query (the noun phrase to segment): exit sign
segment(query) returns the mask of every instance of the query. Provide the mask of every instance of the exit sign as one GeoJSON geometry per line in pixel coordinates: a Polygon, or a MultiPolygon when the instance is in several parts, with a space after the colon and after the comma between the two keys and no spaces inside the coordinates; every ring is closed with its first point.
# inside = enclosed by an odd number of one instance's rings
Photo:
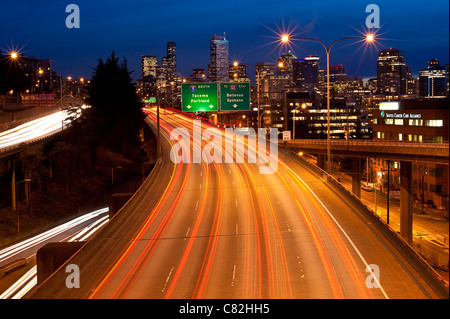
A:
{"type": "Polygon", "coordinates": [[[220,111],[250,111],[250,87],[249,83],[220,83],[220,111]]]}

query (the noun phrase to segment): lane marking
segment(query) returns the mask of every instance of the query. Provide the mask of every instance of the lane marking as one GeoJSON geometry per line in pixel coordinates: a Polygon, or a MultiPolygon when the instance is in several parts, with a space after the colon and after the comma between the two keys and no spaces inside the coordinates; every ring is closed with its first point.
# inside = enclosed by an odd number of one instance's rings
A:
{"type": "Polygon", "coordinates": [[[162,290],[160,291],[163,292],[167,289],[166,288],[171,276],[174,269],[174,267],[172,267],[165,282],[162,290]]]}
{"type": "Polygon", "coordinates": [[[234,286],[235,282],[236,270],[236,264],[234,264],[233,269],[232,277],[231,286],[234,286]]]}
{"type": "Polygon", "coordinates": [[[366,269],[370,269],[370,274],[372,274],[374,279],[375,280],[386,299],[390,299],[389,298],[375,275],[373,273],[371,269],[363,256],[356,246],[344,230],[324,204],[312,190],[294,171],[285,164],[282,162],[284,166],[304,184],[322,206],[335,223],[350,243],[362,261],[366,267],[366,269]]]}

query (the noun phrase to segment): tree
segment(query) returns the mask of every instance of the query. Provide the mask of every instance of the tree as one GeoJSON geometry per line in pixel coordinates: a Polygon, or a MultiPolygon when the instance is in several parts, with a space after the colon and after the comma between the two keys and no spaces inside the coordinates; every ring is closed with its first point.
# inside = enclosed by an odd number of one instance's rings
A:
{"type": "Polygon", "coordinates": [[[103,132],[103,138],[107,145],[113,149],[119,151],[124,151],[125,145],[136,144],[138,140],[139,130],[141,126],[143,118],[143,113],[141,109],[143,106],[139,99],[134,86],[131,80],[131,74],[128,70],[126,58],[120,63],[114,52],[107,58],[105,63],[100,57],[97,67],[94,70],[94,74],[90,84],[87,89],[89,95],[88,102],[92,107],[91,114],[93,113],[100,121],[104,119],[105,124],[103,132]]]}

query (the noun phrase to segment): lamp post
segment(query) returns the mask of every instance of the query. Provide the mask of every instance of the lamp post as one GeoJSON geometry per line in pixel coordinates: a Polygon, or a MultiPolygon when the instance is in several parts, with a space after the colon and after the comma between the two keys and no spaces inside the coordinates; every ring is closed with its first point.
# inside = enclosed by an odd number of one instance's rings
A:
{"type": "Polygon", "coordinates": [[[17,223],[18,235],[20,232],[20,217],[19,208],[18,203],[19,205],[19,200],[18,196],[19,194],[18,185],[23,182],[31,182],[31,179],[24,179],[24,180],[17,182],[16,185],[17,197],[16,195],[17,205],[16,203],[17,209],[17,223]]]}
{"type": "Polygon", "coordinates": [[[330,53],[331,49],[334,45],[336,43],[343,40],[360,39],[364,39],[368,42],[374,41],[374,34],[369,34],[365,36],[357,36],[340,38],[331,43],[331,45],[327,47],[323,42],[319,40],[314,38],[304,37],[300,37],[285,35],[282,36],[281,39],[282,42],[287,43],[290,39],[297,40],[301,40],[314,41],[318,42],[325,48],[327,59],[327,172],[331,175],[331,155],[330,132],[330,89],[329,76],[330,74],[329,69],[329,65],[330,53]]]}

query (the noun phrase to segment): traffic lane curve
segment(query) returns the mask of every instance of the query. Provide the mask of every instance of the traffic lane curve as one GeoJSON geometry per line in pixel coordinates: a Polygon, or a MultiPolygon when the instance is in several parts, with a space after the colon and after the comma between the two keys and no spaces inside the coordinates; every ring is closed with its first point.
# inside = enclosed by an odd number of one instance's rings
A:
{"type": "MultiPolygon", "coordinates": [[[[170,276],[170,273],[169,274],[170,276]]],[[[169,277],[168,276],[168,278],[169,278],[169,277]]]]}
{"type": "Polygon", "coordinates": [[[365,217],[354,205],[343,196],[335,191],[324,182],[317,182],[318,176],[304,166],[291,154],[286,153],[283,157],[289,167],[300,175],[302,179],[320,199],[327,209],[331,212],[333,217],[353,242],[364,257],[368,264],[373,264],[378,266],[380,270],[380,281],[389,298],[439,298],[439,296],[422,277],[420,273],[406,260],[401,252],[374,226],[372,222],[365,217]]]}
{"type": "Polygon", "coordinates": [[[102,277],[105,271],[109,268],[124,249],[129,246],[133,238],[139,230],[148,217],[148,215],[161,198],[161,195],[164,191],[174,173],[174,165],[168,157],[169,155],[163,153],[161,158],[155,166],[154,172],[147,179],[133,198],[132,205],[127,205],[111,219],[115,221],[108,223],[93,239],[89,241],[82,251],[75,256],[71,262],[81,265],[80,270],[83,281],[81,289],[64,289],[65,285],[64,281],[65,277],[64,271],[60,270],[58,275],[51,279],[41,287],[38,287],[24,297],[29,298],[73,298],[80,299],[90,292],[89,289],[98,285],[98,278],[102,277]]]}
{"type": "MultiPolygon", "coordinates": [[[[267,272],[264,277],[269,278],[266,282],[270,283],[264,290],[269,292],[268,296],[271,296],[270,290],[273,289],[270,285],[272,282],[271,278],[276,276],[281,278],[280,274],[286,274],[287,272],[280,269],[277,271],[273,271],[273,265],[271,266],[272,261],[276,259],[278,265],[280,265],[279,261],[285,259],[285,256],[276,254],[275,252],[278,246],[282,247],[282,241],[278,236],[278,239],[272,241],[271,238],[275,232],[279,236],[281,236],[277,225],[277,229],[269,229],[268,225],[273,225],[278,223],[273,219],[269,222],[263,223],[262,226],[267,228],[261,233],[265,234],[265,238],[263,242],[270,251],[270,253],[266,253],[266,257],[270,256],[265,263],[265,267],[270,268],[273,273],[267,272]],[[276,255],[275,259],[271,254],[276,255]]],[[[262,220],[267,220],[267,215],[268,217],[267,211],[271,211],[272,215],[274,215],[273,208],[264,207],[259,207],[261,211],[265,212],[260,214],[262,220]]],[[[277,296],[283,296],[287,291],[279,288],[277,296]]],[[[259,174],[253,174],[256,172],[249,172],[253,179],[254,178],[258,179],[259,174]]],[[[264,183],[260,183],[259,187],[265,191],[267,198],[267,191],[265,188],[264,183]]],[[[221,275],[217,270],[212,273],[217,274],[221,275]]],[[[299,263],[298,257],[294,262],[299,263]]],[[[281,185],[277,185],[276,189],[280,188],[281,185]]],[[[226,285],[217,285],[219,287],[226,285]]],[[[284,189],[281,193],[285,193],[284,189]]],[[[262,196],[259,194],[258,198],[262,196]]]]}
{"type": "MultiPolygon", "coordinates": [[[[335,256],[331,258],[338,261],[341,256],[341,254],[348,254],[348,248],[344,247],[342,247],[342,241],[338,244],[341,245],[341,251],[337,254],[333,252],[335,251],[328,251],[328,255],[324,257],[328,257],[333,255],[335,256]]],[[[361,269],[359,272],[359,278],[353,278],[353,281],[358,285],[360,290],[364,292],[364,288],[361,289],[362,280],[363,282],[365,278],[361,276],[361,269]]],[[[354,263],[354,262],[351,257],[347,256],[347,267],[352,267],[352,263],[354,263]]],[[[330,221],[328,221],[328,226],[327,224],[328,229],[325,227],[321,227],[324,228],[323,233],[329,232],[331,230],[329,226],[330,221]]],[[[336,262],[335,260],[334,264],[339,265],[343,265],[342,260],[340,261],[342,262],[336,262]]],[[[355,277],[352,273],[352,268],[348,273],[349,275],[355,277]]],[[[334,270],[332,269],[328,269],[329,273],[333,274],[334,270]]],[[[341,271],[339,275],[341,276],[345,272],[341,271]]],[[[328,268],[332,268],[329,263],[327,266],[328,268]]],[[[329,241],[328,244],[334,243],[333,242],[333,241],[329,241]]],[[[332,277],[330,279],[334,279],[337,277],[332,277]]],[[[338,288],[335,287],[335,290],[338,291],[338,288]]],[[[322,248],[319,247],[319,252],[322,248]]],[[[340,295],[337,296],[344,296],[344,294],[340,295]]],[[[357,259],[360,256],[356,256],[357,259]]],[[[333,280],[328,281],[333,282],[333,280]]]]}

